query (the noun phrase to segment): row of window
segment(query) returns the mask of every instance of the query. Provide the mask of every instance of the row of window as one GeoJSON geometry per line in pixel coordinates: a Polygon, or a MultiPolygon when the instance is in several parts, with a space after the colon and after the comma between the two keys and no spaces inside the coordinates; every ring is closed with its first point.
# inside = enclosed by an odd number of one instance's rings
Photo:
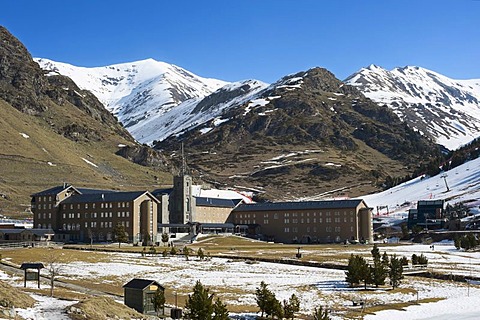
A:
{"type": "MultiPolygon", "coordinates": [[[[324,213],[326,217],[331,216],[332,212],[328,211],[326,212],[299,212],[301,213],[296,212],[288,213],[290,212],[280,213],[274,213],[273,217],[274,219],[278,219],[283,215],[284,218],[295,217],[311,217],[309,216],[316,217],[322,217],[324,213]]],[[[255,213],[240,213],[239,216],[240,219],[245,218],[251,218],[255,219],[256,216],[255,213]]],[[[355,215],[355,211],[349,211],[347,214],[347,211],[343,211],[343,216],[347,216],[348,215],[353,216],[355,215]]],[[[335,216],[341,216],[341,212],[337,211],[336,211],[332,214],[335,216]]],[[[264,213],[264,218],[269,218],[270,214],[271,213],[264,213]]]]}
{"type": "MultiPolygon", "coordinates": [[[[299,223],[304,224],[302,223],[307,223],[307,224],[311,222],[313,223],[317,223],[317,218],[312,218],[312,220],[309,218],[303,219],[293,219],[285,218],[283,223],[288,224],[292,223],[294,224],[299,223]]],[[[343,219],[339,217],[335,217],[333,221],[337,223],[343,222],[342,221],[345,223],[349,222],[347,217],[343,217],[343,219]]],[[[326,217],[325,220],[326,223],[330,223],[332,222],[332,218],[330,217],[326,217]]],[[[318,219],[318,223],[323,223],[323,218],[319,217],[318,219]]],[[[350,217],[350,223],[354,223],[354,217],[350,217]]]]}
{"type": "MultiPolygon", "coordinates": [[[[320,218],[304,218],[300,219],[296,218],[293,219],[287,218],[284,219],[284,224],[296,224],[301,223],[299,224],[319,223],[323,223],[325,220],[325,223],[332,223],[332,218],[330,217],[326,217],[324,221],[323,218],[319,217],[320,218]]],[[[343,223],[347,223],[348,222],[348,218],[347,217],[343,217],[343,219],[340,217],[336,217],[333,219],[334,223],[341,223],[343,220],[343,223]]],[[[239,220],[239,224],[254,224],[257,222],[254,220],[247,219],[245,220],[239,220]]],[[[269,224],[269,220],[264,218],[263,223],[264,225],[269,224]]],[[[354,223],[354,217],[350,217],[350,223],[354,223]]]]}
{"type": "MultiPolygon", "coordinates": [[[[85,219],[92,218],[112,218],[113,216],[113,212],[104,212],[96,213],[98,212],[94,212],[92,213],[85,213],[83,214],[85,219]]],[[[63,219],[67,219],[67,218],[71,219],[75,218],[80,219],[81,217],[81,213],[63,213],[62,215],[63,219]]],[[[120,212],[117,212],[117,216],[118,218],[122,217],[122,218],[126,217],[130,217],[130,212],[128,211],[124,211],[120,212]]]]}
{"type": "MultiPolygon", "coordinates": [[[[325,231],[328,233],[332,232],[332,230],[336,233],[342,232],[341,231],[341,227],[337,226],[333,228],[331,226],[327,226],[326,228],[325,226],[325,231]]],[[[284,230],[285,233],[290,233],[290,232],[294,233],[298,233],[298,228],[296,227],[285,227],[284,230]]],[[[317,232],[317,227],[313,227],[312,230],[313,234],[317,232]]],[[[307,226],[306,231],[307,233],[311,232],[311,228],[307,226]]],[[[352,225],[350,228],[350,232],[354,232],[354,229],[352,225]]]]}
{"type": "MultiPolygon", "coordinates": [[[[113,224],[112,221],[105,222],[101,222],[97,223],[96,221],[91,221],[90,223],[85,221],[84,226],[86,228],[97,228],[98,225],[101,228],[113,228],[113,224]]],[[[80,223],[64,223],[63,226],[63,230],[74,231],[79,231],[81,226],[80,223]]],[[[129,221],[122,221],[117,223],[123,226],[128,228],[130,225],[129,221]]]]}
{"type": "MultiPolygon", "coordinates": [[[[96,203],[85,203],[82,205],[83,204],[78,204],[76,205],[76,209],[80,209],[83,207],[84,209],[88,209],[90,208],[95,209],[96,207],[96,203]]],[[[100,208],[114,208],[113,203],[109,202],[104,202],[100,203],[100,208]]],[[[130,207],[130,203],[128,202],[118,202],[117,204],[117,208],[128,208],[130,207]]],[[[66,210],[68,208],[73,210],[75,207],[74,203],[69,205],[69,207],[67,204],[63,204],[63,209],[66,210]]]]}

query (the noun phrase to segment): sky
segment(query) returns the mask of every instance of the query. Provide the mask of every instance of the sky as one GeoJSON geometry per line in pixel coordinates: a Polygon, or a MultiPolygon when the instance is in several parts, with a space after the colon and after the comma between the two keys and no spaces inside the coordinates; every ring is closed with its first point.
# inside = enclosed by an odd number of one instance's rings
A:
{"type": "Polygon", "coordinates": [[[326,68],[342,80],[363,67],[374,64],[389,70],[408,65],[424,67],[455,79],[480,79],[480,0],[247,0],[144,0],[140,1],[122,0],[47,0],[2,0],[0,12],[0,23],[22,42],[34,56],[86,67],[102,66],[151,58],[180,66],[200,76],[232,81],[255,79],[270,83],[286,75],[319,66],[326,68]]]}

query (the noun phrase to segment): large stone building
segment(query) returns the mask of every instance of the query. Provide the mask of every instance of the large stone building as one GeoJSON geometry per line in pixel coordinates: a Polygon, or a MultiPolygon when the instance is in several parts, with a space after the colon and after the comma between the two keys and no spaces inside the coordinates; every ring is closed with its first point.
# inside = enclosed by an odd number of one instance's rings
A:
{"type": "Polygon", "coordinates": [[[235,226],[237,232],[247,233],[251,236],[256,236],[271,241],[287,243],[319,243],[338,242],[347,240],[352,241],[373,241],[372,211],[362,199],[353,199],[351,200],[315,201],[242,204],[233,210],[231,220],[235,226]]]}
{"type": "Polygon", "coordinates": [[[113,240],[113,228],[118,224],[123,225],[130,241],[139,242],[147,238],[157,242],[157,221],[159,200],[148,191],[126,192],[117,192],[109,190],[97,190],[81,188],[76,188],[70,185],[66,184],[33,194],[31,201],[31,207],[34,214],[34,227],[41,229],[52,229],[55,233],[55,239],[61,241],[106,241],[113,240]]]}

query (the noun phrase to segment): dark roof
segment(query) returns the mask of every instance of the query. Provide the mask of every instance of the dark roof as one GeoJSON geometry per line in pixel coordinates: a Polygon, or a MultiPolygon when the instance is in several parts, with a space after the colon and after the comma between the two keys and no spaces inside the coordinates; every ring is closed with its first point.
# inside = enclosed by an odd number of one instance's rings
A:
{"type": "Polygon", "coordinates": [[[234,208],[238,202],[236,203],[230,199],[213,198],[205,197],[195,197],[196,201],[196,205],[198,206],[217,207],[234,208]]]}
{"type": "Polygon", "coordinates": [[[75,203],[81,203],[104,202],[111,202],[132,201],[139,197],[147,192],[150,194],[155,201],[159,202],[157,198],[156,198],[147,191],[135,191],[133,192],[118,192],[98,193],[94,193],[73,195],[67,198],[61,202],[62,204],[75,203]]]}
{"type": "Polygon", "coordinates": [[[111,190],[105,190],[97,189],[81,188],[77,188],[78,191],[83,194],[89,194],[104,193],[108,193],[115,192],[117,191],[111,190]]]}
{"type": "Polygon", "coordinates": [[[37,192],[39,193],[32,194],[32,196],[36,196],[51,195],[55,195],[68,188],[72,186],[70,185],[60,185],[62,186],[57,186],[43,191],[37,192]]]}
{"type": "Polygon", "coordinates": [[[173,192],[173,188],[166,188],[162,189],[156,189],[153,191],[151,193],[156,196],[159,195],[168,195],[172,193],[173,192]]]}
{"type": "Polygon", "coordinates": [[[44,236],[48,234],[55,234],[55,232],[51,229],[40,229],[36,228],[34,229],[28,229],[32,231],[31,232],[37,236],[44,236]]]}
{"type": "Polygon", "coordinates": [[[7,234],[19,234],[25,231],[31,231],[31,229],[20,228],[16,228],[14,229],[0,229],[0,233],[7,234]]]}
{"type": "Polygon", "coordinates": [[[234,224],[232,223],[202,223],[200,224],[202,228],[234,228],[234,224]]]}
{"type": "Polygon", "coordinates": [[[164,289],[164,287],[154,280],[138,279],[136,278],[131,280],[122,287],[124,288],[143,289],[153,284],[158,286],[164,289]]]}
{"type": "Polygon", "coordinates": [[[270,211],[293,210],[323,209],[351,208],[355,208],[364,201],[361,199],[352,199],[350,200],[340,200],[318,201],[289,202],[256,203],[254,204],[242,204],[237,207],[233,211],[237,212],[258,211],[270,211]]]}
{"type": "Polygon", "coordinates": [[[24,270],[27,269],[39,269],[44,268],[44,265],[41,263],[22,263],[20,269],[24,270]]]}

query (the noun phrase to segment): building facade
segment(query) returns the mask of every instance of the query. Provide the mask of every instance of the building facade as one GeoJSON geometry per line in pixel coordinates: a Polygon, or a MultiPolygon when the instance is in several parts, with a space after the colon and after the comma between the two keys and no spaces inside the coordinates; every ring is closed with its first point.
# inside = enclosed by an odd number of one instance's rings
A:
{"type": "Polygon", "coordinates": [[[251,236],[260,237],[271,241],[287,243],[325,243],[347,241],[373,241],[372,208],[368,207],[364,201],[359,199],[351,200],[317,201],[242,204],[234,209],[230,218],[237,231],[243,231],[251,236]]]}
{"type": "Polygon", "coordinates": [[[425,229],[436,229],[443,228],[446,222],[445,215],[445,200],[421,200],[417,202],[417,208],[409,210],[407,225],[409,229],[413,228],[414,226],[418,226],[425,229]]]}
{"type": "Polygon", "coordinates": [[[41,229],[52,229],[55,233],[55,239],[59,241],[72,241],[76,242],[93,241],[113,241],[113,228],[118,224],[124,226],[129,240],[135,243],[140,242],[147,237],[153,241],[157,240],[158,205],[160,201],[148,191],[128,192],[118,192],[107,190],[98,190],[77,188],[65,184],[32,195],[31,206],[34,217],[34,227],[41,229]]]}

